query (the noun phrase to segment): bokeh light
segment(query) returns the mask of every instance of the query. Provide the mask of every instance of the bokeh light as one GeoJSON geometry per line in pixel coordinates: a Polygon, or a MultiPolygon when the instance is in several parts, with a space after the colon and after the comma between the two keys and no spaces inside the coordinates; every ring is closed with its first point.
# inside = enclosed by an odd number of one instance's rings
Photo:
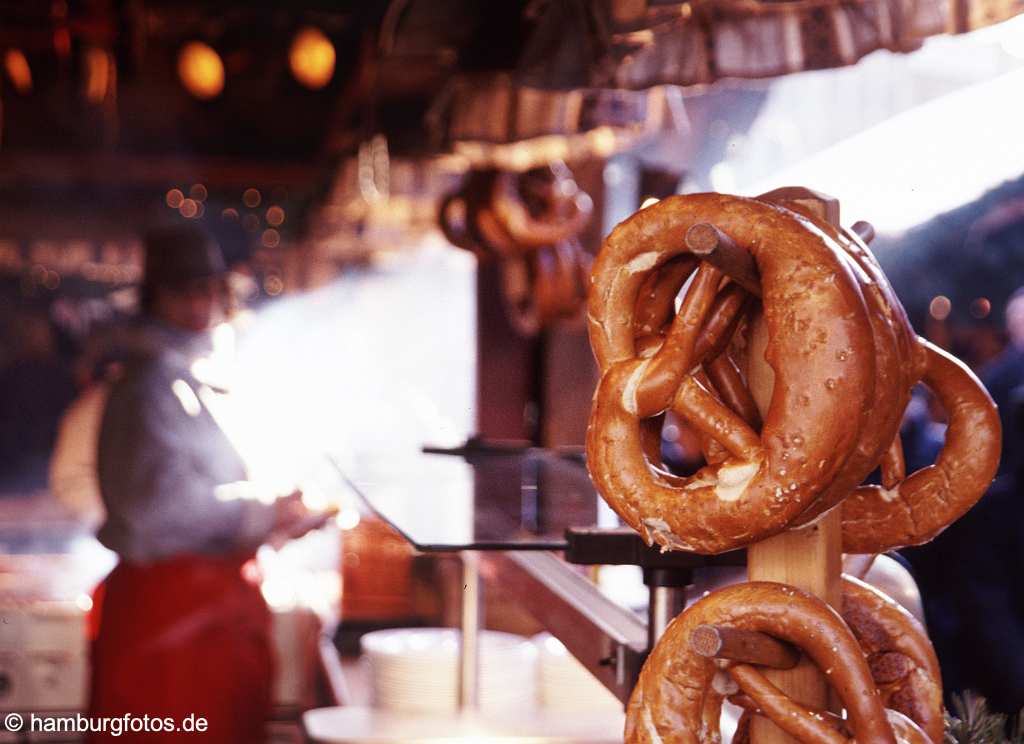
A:
{"type": "Polygon", "coordinates": [[[293,39],[289,53],[289,64],[293,75],[300,84],[311,89],[319,89],[328,84],[333,76],[336,62],[336,53],[333,45],[323,32],[313,27],[307,27],[300,30],[293,39]]]}
{"type": "Polygon", "coordinates": [[[242,201],[245,206],[251,208],[257,208],[261,202],[262,197],[258,189],[252,188],[248,188],[243,193],[242,201]]]}
{"type": "Polygon", "coordinates": [[[173,209],[177,209],[180,208],[185,198],[183,192],[180,190],[175,188],[168,191],[165,197],[165,202],[167,206],[173,209]]]}
{"type": "Polygon", "coordinates": [[[285,221],[285,211],[279,206],[274,205],[267,209],[265,217],[268,224],[274,227],[280,226],[285,221]]]}
{"type": "Polygon", "coordinates": [[[220,57],[213,48],[203,42],[193,41],[186,44],[181,50],[178,57],[178,74],[186,90],[193,96],[202,100],[209,100],[219,96],[224,87],[225,79],[224,65],[220,57]]]}
{"type": "Polygon", "coordinates": [[[9,48],[4,55],[4,66],[8,77],[17,92],[24,95],[32,91],[32,74],[27,58],[21,50],[16,48],[9,48]]]}
{"type": "Polygon", "coordinates": [[[951,302],[947,296],[940,295],[933,298],[929,306],[929,313],[934,319],[942,321],[948,317],[951,311],[951,302]]]}

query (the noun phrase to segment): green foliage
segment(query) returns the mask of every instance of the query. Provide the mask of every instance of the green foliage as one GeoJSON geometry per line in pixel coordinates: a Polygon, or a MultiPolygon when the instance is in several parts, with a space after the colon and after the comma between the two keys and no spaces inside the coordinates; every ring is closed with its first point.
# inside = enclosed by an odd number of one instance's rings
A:
{"type": "Polygon", "coordinates": [[[1024,744],[1024,711],[1018,714],[1007,735],[1008,717],[1001,713],[990,711],[984,698],[968,690],[962,695],[953,695],[954,716],[946,713],[945,744],[1024,744]]]}

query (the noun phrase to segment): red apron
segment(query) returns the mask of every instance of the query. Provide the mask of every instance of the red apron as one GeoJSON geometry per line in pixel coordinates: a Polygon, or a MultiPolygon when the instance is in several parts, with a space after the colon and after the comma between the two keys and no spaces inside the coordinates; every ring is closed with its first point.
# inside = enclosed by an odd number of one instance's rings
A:
{"type": "Polygon", "coordinates": [[[92,644],[89,717],[94,728],[99,717],[172,718],[178,727],[188,718],[204,717],[208,723],[206,733],[135,731],[92,733],[86,738],[87,744],[163,744],[208,741],[223,744],[258,744],[265,740],[265,726],[270,713],[273,666],[270,613],[262,597],[251,565],[237,558],[185,556],[145,565],[121,562],[96,591],[92,621],[97,631],[92,644]]]}

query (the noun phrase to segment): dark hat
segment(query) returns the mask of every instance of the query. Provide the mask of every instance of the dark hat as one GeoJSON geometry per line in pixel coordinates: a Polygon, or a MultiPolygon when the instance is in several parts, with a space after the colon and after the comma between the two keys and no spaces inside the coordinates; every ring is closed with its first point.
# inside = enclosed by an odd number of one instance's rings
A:
{"type": "Polygon", "coordinates": [[[180,224],[158,228],[147,233],[144,239],[145,253],[143,283],[145,287],[168,286],[179,286],[195,280],[223,276],[227,270],[220,246],[210,234],[196,224],[180,224]]]}

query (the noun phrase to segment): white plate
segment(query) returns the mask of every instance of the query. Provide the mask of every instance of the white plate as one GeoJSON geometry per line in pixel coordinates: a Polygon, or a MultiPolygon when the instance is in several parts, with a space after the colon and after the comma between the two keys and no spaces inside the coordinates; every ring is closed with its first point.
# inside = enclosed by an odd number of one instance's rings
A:
{"type": "MultiPolygon", "coordinates": [[[[400,628],[373,632],[363,635],[361,641],[363,652],[374,655],[409,658],[456,658],[458,654],[460,631],[448,628],[400,628]]],[[[517,635],[492,631],[482,631],[479,637],[483,660],[489,655],[503,656],[535,655],[530,640],[517,635]]]]}

